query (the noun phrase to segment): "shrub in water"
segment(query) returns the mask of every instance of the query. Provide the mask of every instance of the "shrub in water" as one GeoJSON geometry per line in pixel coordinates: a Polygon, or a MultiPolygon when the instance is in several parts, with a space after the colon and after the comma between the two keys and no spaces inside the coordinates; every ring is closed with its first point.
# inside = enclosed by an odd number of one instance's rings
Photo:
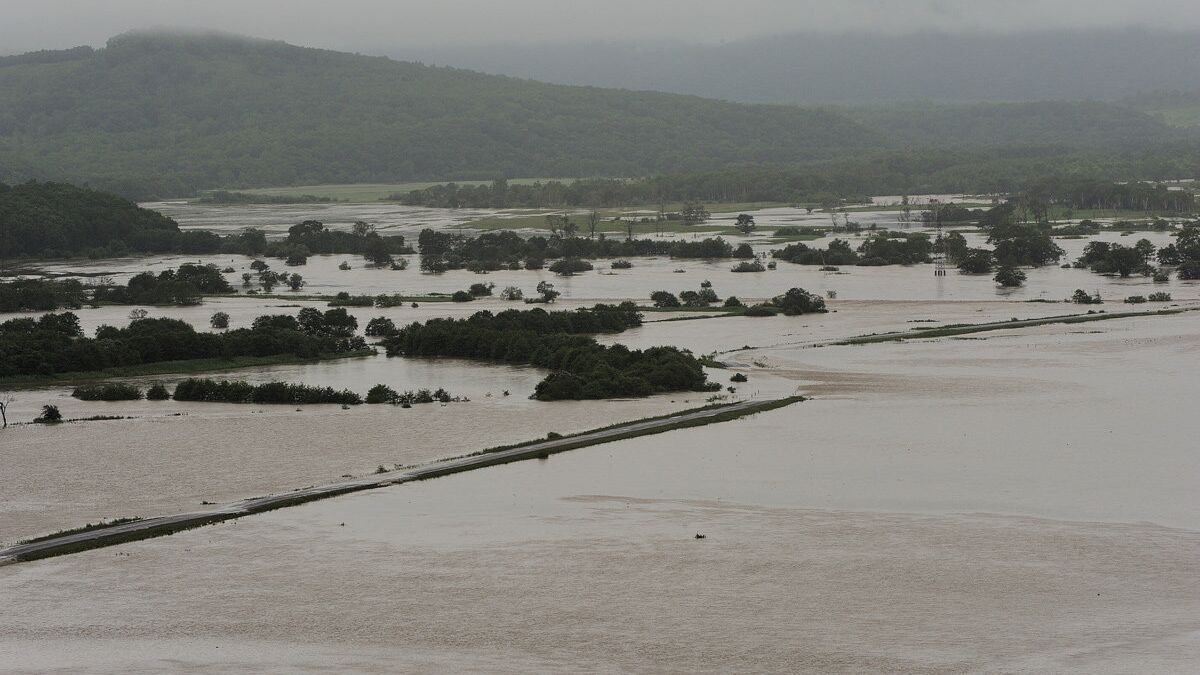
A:
{"type": "Polygon", "coordinates": [[[72,396],[81,400],[92,401],[100,400],[104,401],[137,400],[143,396],[139,388],[126,383],[101,383],[95,384],[82,385],[74,389],[72,396]]]}

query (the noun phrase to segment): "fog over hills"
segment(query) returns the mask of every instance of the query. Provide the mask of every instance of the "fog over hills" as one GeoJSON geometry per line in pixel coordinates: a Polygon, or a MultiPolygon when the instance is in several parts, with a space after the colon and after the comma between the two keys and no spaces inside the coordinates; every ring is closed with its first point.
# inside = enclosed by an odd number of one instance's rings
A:
{"type": "Polygon", "coordinates": [[[1200,33],[1145,29],[1045,30],[996,34],[962,32],[891,34],[885,32],[801,33],[743,39],[718,45],[691,43],[672,36],[657,40],[392,48],[386,52],[395,57],[558,83],[666,91],[747,102],[819,104],[868,104],[921,100],[951,102],[1117,99],[1160,90],[1200,91],[1200,33]]]}
{"type": "MultiPolygon", "coordinates": [[[[76,181],[134,196],[182,196],[204,188],[300,184],[514,177],[638,176],[659,173],[720,170],[734,164],[793,164],[846,158],[868,161],[871,153],[927,148],[1041,147],[1060,153],[1078,151],[1121,152],[1174,142],[1188,134],[1130,106],[1099,102],[1043,102],[941,106],[841,107],[747,104],[676,94],[553,84],[215,33],[153,31],[122,34],[104,47],[43,51],[0,58],[0,181],[46,178],[76,181]]],[[[886,73],[861,66],[864,80],[838,84],[843,92],[871,89],[870,79],[887,80],[886,73]]],[[[727,60],[730,74],[740,58],[731,51],[712,57],[727,60]]],[[[711,96],[723,78],[714,70],[711,96]]],[[[749,86],[754,78],[725,80],[749,86]]],[[[854,58],[887,60],[879,53],[854,58]]]]}

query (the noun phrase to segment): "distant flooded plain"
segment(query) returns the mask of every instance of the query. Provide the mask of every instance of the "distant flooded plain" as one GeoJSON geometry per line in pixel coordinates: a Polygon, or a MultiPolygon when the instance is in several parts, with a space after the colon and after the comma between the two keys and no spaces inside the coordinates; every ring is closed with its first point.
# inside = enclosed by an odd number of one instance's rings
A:
{"type": "MultiPolygon", "coordinates": [[[[557,278],[547,272],[443,273],[367,269],[353,256],[316,256],[297,270],[310,282],[304,293],[447,293],[481,280],[531,290],[542,279],[565,291],[559,309],[629,299],[645,303],[652,290],[684,291],[710,279],[719,295],[761,300],[797,285],[829,297],[830,314],[757,318],[647,313],[645,326],[598,339],[635,348],[669,344],[715,356],[728,367],[707,369],[710,379],[735,388],[729,398],[805,395],[811,400],[751,418],[596,446],[532,461],[323,501],[139,543],[0,568],[0,670],[158,671],[163,669],[523,672],[1194,672],[1200,661],[1200,460],[1190,408],[1200,389],[1200,283],[1111,278],[1058,267],[1030,270],[1025,288],[1003,292],[986,276],[933,276],[931,266],[846,268],[834,273],[780,262],[778,270],[740,275],[724,263],[635,258],[632,270],[557,278]],[[1187,312],[848,346],[830,344],[852,336],[1083,313],[1087,308],[1060,302],[1077,288],[1101,292],[1106,312],[1172,307],[1187,312]],[[1172,303],[1132,307],[1122,297],[1170,291],[1172,303]]],[[[55,426],[18,425],[1,433],[0,540],[5,543],[106,517],[158,515],[394,467],[701,405],[701,393],[614,401],[540,402],[527,398],[544,370],[454,361],[379,356],[245,369],[219,376],[365,389],[380,381],[399,389],[443,387],[471,401],[417,406],[264,406],[160,402],[82,403],[63,385],[16,390],[10,419],[28,420],[47,401],[74,417],[104,414],[131,418],[55,426]]],[[[341,205],[175,211],[185,225],[218,219],[233,231],[254,218],[272,232],[313,213],[339,224],[370,217],[397,231],[453,226],[447,213],[341,205]]],[[[290,313],[322,302],[246,296],[207,300],[201,307],[147,309],[204,328],[212,311],[227,311],[235,328],[264,313],[290,313]]],[[[417,307],[350,309],[362,325],[376,315],[403,322],[522,306],[492,298],[469,303],[423,302],[417,307]]],[[[54,272],[102,272],[117,278],[190,260],[178,257],[50,265],[54,272]]],[[[79,310],[84,329],[126,323],[130,306],[79,310]]],[[[238,283],[248,257],[201,258],[233,269],[238,283]]],[[[1087,240],[1062,240],[1072,260],[1087,240]]],[[[801,209],[759,218],[808,218],[801,209]]],[[[758,252],[783,245],[755,236],[758,252]]],[[[180,375],[127,379],[175,383],[180,375]]],[[[1165,234],[1137,234],[1159,245],[1165,234]]]]}

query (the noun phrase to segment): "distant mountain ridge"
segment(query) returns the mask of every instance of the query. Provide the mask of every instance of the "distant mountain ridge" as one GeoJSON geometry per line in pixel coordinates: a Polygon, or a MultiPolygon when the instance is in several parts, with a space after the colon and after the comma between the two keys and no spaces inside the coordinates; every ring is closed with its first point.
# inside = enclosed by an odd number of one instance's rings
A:
{"type": "Polygon", "coordinates": [[[627,176],[720,169],[735,164],[791,165],[912,147],[1032,145],[1077,148],[1163,143],[1177,133],[1161,122],[1132,108],[1107,104],[1039,103],[986,106],[924,106],[880,109],[804,108],[783,105],[741,104],[675,94],[558,85],[220,34],[144,32],[115,36],[104,49],[81,48],[6,57],[0,61],[0,179],[10,183],[31,178],[73,181],[135,197],[192,195],[198,189],[280,185],[547,176],[627,176]]]}
{"type": "Polygon", "coordinates": [[[918,101],[945,103],[1022,102],[1049,100],[1088,100],[1111,101],[1157,91],[1200,91],[1200,33],[1131,28],[996,34],[949,34],[934,32],[890,35],[885,33],[851,32],[842,34],[798,33],[746,39],[715,45],[691,43],[668,36],[657,42],[640,41],[549,44],[505,44],[469,47],[379,48],[389,56],[555,83],[666,91],[734,101],[816,105],[866,105],[918,101]]]}

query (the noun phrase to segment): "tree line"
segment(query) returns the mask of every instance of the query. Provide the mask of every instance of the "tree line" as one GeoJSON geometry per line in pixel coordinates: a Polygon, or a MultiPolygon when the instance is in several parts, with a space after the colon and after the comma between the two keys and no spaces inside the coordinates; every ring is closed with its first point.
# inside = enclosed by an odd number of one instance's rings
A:
{"type": "Polygon", "coordinates": [[[365,341],[352,333],[358,323],[342,309],[325,312],[306,307],[298,317],[283,315],[257,318],[252,327],[217,333],[199,332],[182,320],[163,318],[143,318],[132,320],[126,327],[100,326],[93,337],[84,336],[77,316],[71,312],[13,319],[0,323],[0,377],[25,376],[48,376],[174,361],[291,355],[301,358],[315,358],[322,355],[350,354],[367,348],[365,341]]]}
{"type": "Polygon", "coordinates": [[[469,269],[475,271],[493,271],[503,269],[542,269],[547,259],[588,259],[645,256],[669,256],[675,258],[753,258],[753,252],[748,244],[734,246],[720,236],[696,241],[636,239],[630,236],[623,239],[601,235],[590,237],[561,234],[525,238],[512,231],[486,232],[473,237],[427,228],[418,235],[422,271],[439,272],[454,269],[469,269]]]}
{"type": "Polygon", "coordinates": [[[539,308],[530,310],[508,310],[495,314],[483,310],[465,319],[436,319],[399,328],[382,341],[388,355],[453,357],[532,365],[554,371],[536,386],[533,397],[540,400],[595,399],[629,396],[642,396],[671,391],[709,391],[720,387],[708,382],[699,362],[692,354],[674,347],[656,347],[644,350],[631,350],[621,345],[605,346],[599,344],[590,335],[602,332],[619,332],[641,324],[641,315],[631,302],[615,306],[605,305],[571,311],[547,312],[539,308]]]}

